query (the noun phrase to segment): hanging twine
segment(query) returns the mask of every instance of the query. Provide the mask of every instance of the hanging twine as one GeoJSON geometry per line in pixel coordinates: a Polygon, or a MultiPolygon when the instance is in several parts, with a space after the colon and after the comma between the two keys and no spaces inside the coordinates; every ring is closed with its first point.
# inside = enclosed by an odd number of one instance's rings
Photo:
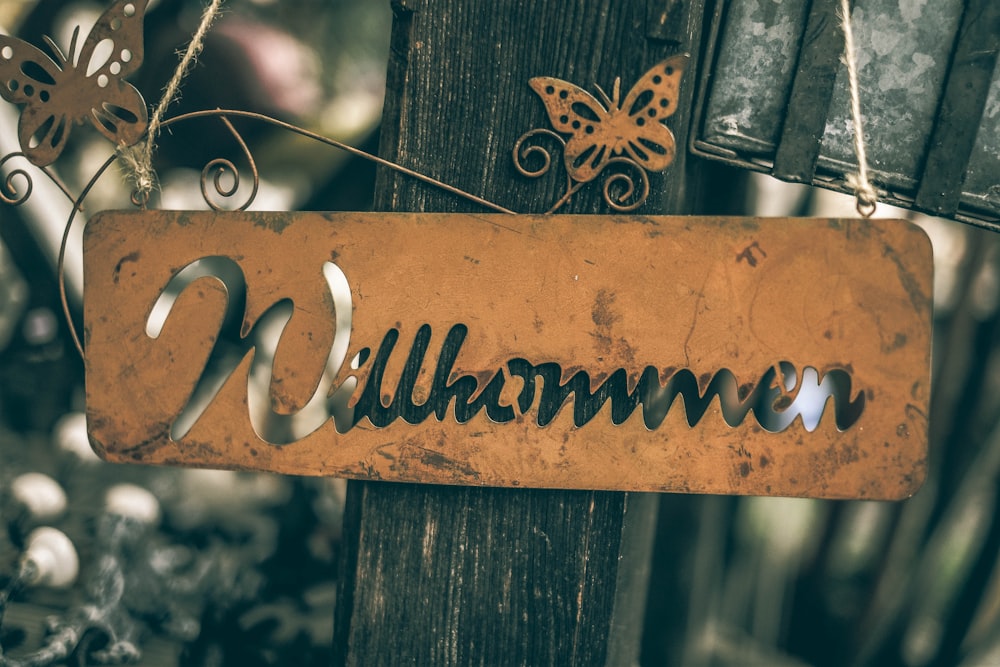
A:
{"type": "Polygon", "coordinates": [[[857,202],[857,211],[866,218],[874,213],[878,200],[878,193],[868,178],[868,167],[861,115],[859,86],[849,0],[841,0],[841,16],[845,45],[842,61],[847,69],[849,81],[850,105],[853,129],[854,149],[858,163],[858,172],[847,174],[846,182],[854,191],[857,202]]]}
{"type": "Polygon", "coordinates": [[[121,151],[121,157],[127,166],[135,186],[133,201],[144,207],[155,184],[156,177],[152,165],[152,155],[155,148],[155,143],[163,117],[167,109],[178,95],[181,83],[200,54],[204,45],[204,38],[218,14],[223,0],[212,0],[203,13],[199,26],[183,55],[172,77],[164,89],[163,95],[150,118],[145,141],[138,147],[129,147],[121,151]]]}

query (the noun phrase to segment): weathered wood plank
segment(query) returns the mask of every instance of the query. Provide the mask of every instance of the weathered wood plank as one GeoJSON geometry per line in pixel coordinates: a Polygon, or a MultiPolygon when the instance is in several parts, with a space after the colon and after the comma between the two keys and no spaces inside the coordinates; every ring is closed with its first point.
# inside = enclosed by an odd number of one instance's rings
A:
{"type": "MultiPolygon", "coordinates": [[[[633,526],[649,522],[653,509],[638,496],[611,492],[530,491],[351,483],[334,641],[336,664],[625,665],[636,662],[641,624],[625,621],[642,615],[649,548],[630,535],[633,526]],[[648,507],[637,512],[636,500],[648,507]]],[[[644,1],[535,2],[443,0],[439,2],[396,2],[381,152],[384,156],[525,213],[542,211],[558,199],[565,185],[560,175],[546,182],[520,180],[510,162],[510,149],[521,133],[544,124],[544,110],[526,84],[532,76],[554,76],[583,84],[598,82],[607,89],[618,75],[627,87],[652,65],[678,50],[697,54],[701,2],[688,3],[684,44],[668,46],[646,42],[647,5],[644,1]]],[[[375,208],[393,210],[475,210],[468,205],[428,186],[381,173],[375,208]]],[[[680,152],[665,176],[655,178],[646,212],[683,212],[685,155],[680,152]]],[[[572,199],[566,212],[604,212],[599,193],[585,187],[572,199]]],[[[683,147],[692,85],[682,84],[682,105],[670,124],[683,147]]]]}

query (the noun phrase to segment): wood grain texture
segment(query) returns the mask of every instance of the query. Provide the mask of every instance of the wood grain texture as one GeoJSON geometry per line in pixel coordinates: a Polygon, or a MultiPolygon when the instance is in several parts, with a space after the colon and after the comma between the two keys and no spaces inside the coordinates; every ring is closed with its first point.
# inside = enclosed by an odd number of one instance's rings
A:
{"type": "MultiPolygon", "coordinates": [[[[616,492],[532,491],[351,483],[334,641],[336,665],[436,664],[441,665],[627,665],[637,662],[643,610],[651,528],[655,504],[636,495],[616,492]]],[[[643,0],[537,1],[404,0],[396,4],[381,155],[523,212],[542,212],[560,196],[565,184],[557,177],[546,183],[519,179],[508,153],[521,133],[544,124],[544,111],[526,83],[533,76],[554,76],[584,84],[610,85],[618,75],[627,86],[657,61],[679,52],[698,53],[702,2],[688,2],[681,44],[647,43],[647,6],[643,0]]],[[[378,180],[376,209],[469,211],[461,201],[383,171],[378,180]]],[[[685,152],[680,151],[672,167],[655,179],[646,212],[684,212],[685,152]]],[[[680,146],[685,144],[692,85],[681,86],[681,110],[670,123],[680,146]]],[[[582,189],[565,212],[605,212],[597,192],[582,189]]]]}

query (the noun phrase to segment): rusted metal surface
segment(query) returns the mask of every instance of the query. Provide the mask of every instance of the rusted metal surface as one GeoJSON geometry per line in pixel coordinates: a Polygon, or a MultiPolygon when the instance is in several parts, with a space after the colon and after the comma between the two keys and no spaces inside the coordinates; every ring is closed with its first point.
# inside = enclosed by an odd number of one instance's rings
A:
{"type": "Polygon", "coordinates": [[[925,469],[929,385],[931,252],[924,233],[902,221],[723,218],[344,213],[109,212],[89,222],[85,238],[85,333],[89,430],[96,451],[114,461],[270,470],[288,473],[454,484],[871,498],[904,498],[917,489],[925,469]],[[207,406],[193,411],[188,404],[196,385],[207,406]],[[827,400],[817,427],[814,416],[827,400]]]}
{"type": "MultiPolygon", "coordinates": [[[[1000,24],[994,3],[988,0],[927,2],[888,0],[855,0],[852,13],[868,161],[882,201],[951,217],[1000,231],[1000,102],[1000,77],[994,64],[1000,40],[1000,24]]],[[[816,185],[852,193],[844,177],[857,168],[852,139],[847,78],[844,65],[829,68],[839,39],[827,0],[810,3],[776,3],[769,0],[723,0],[714,15],[705,61],[710,74],[702,77],[696,107],[697,130],[691,135],[691,148],[697,154],[791,180],[809,180],[816,185]],[[819,152],[814,159],[812,133],[821,129],[819,152]],[[815,177],[809,179],[807,166],[814,161],[815,177]]]]}
{"type": "Polygon", "coordinates": [[[136,88],[123,79],[137,71],[143,60],[143,18],[148,0],[117,0],[99,18],[76,53],[80,27],[75,27],[68,55],[64,54],[50,38],[45,39],[53,57],[32,45],[12,36],[0,35],[0,95],[7,101],[23,106],[18,131],[20,145],[29,161],[38,166],[49,165],[58,158],[66,144],[72,125],[89,119],[96,129],[116,145],[133,145],[143,136],[147,125],[146,104],[136,88]]]}

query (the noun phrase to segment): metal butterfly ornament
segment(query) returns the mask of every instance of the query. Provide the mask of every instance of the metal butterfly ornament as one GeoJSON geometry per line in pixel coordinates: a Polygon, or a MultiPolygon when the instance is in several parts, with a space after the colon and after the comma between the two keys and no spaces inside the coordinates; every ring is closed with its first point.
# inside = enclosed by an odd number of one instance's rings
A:
{"type": "Polygon", "coordinates": [[[675,153],[675,140],[671,130],[661,123],[676,111],[681,77],[688,60],[688,55],[677,55],[660,62],[642,76],[622,101],[620,97],[620,78],[616,79],[611,99],[599,86],[595,86],[602,102],[577,85],[552,77],[536,77],[529,80],[529,84],[542,100],[553,128],[560,133],[570,135],[564,150],[564,160],[569,177],[578,182],[588,182],[594,179],[614,157],[625,155],[646,171],[660,172],[672,163],[675,153]]]}
{"type": "Polygon", "coordinates": [[[148,116],[145,102],[136,88],[123,79],[140,68],[143,57],[143,19],[148,0],[118,0],[98,18],[74,59],[80,29],[78,25],[73,33],[68,56],[63,53],[50,37],[44,37],[56,60],[29,43],[11,36],[0,35],[0,95],[9,102],[23,106],[18,127],[19,142],[28,160],[37,166],[46,166],[55,161],[64,149],[72,126],[87,119],[106,137],[116,145],[132,145],[140,139],[146,130],[148,116]]]}

